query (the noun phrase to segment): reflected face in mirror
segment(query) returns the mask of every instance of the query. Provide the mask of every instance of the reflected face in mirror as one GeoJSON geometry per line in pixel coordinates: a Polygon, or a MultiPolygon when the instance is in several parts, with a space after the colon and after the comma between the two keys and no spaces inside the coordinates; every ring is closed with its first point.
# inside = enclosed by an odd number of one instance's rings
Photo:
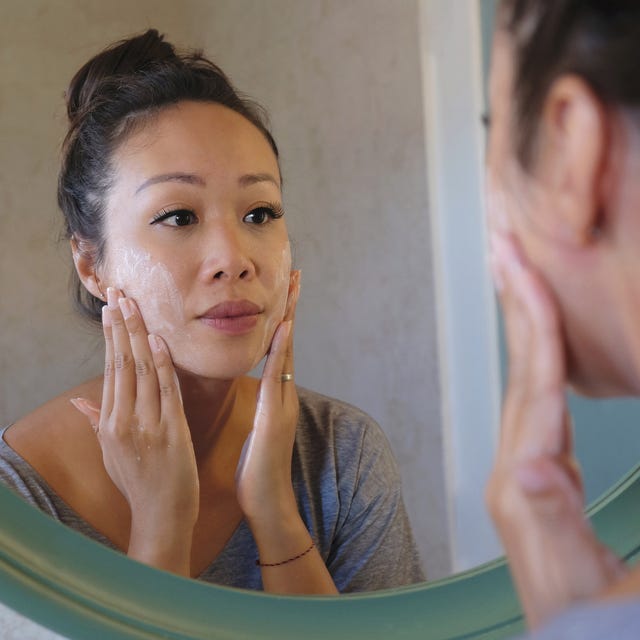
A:
{"type": "Polygon", "coordinates": [[[104,221],[105,253],[97,272],[103,290],[109,285],[120,289],[137,302],[149,332],[163,336],[178,367],[196,375],[220,379],[236,377],[252,369],[264,355],[285,310],[291,264],[289,244],[283,213],[279,168],[273,152],[263,134],[242,116],[215,103],[183,102],[160,111],[119,146],[112,159],[113,177],[106,201],[104,221]],[[212,309],[229,299],[244,300],[256,313],[222,326],[212,309]]]}

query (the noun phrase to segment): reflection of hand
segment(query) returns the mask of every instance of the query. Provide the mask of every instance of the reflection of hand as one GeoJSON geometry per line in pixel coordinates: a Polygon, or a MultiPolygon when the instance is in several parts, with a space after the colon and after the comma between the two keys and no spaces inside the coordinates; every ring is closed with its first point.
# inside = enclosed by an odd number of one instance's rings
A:
{"type": "Polygon", "coordinates": [[[300,284],[299,279],[300,271],[292,272],[285,316],[275,333],[264,368],[260,384],[253,428],[245,444],[237,470],[236,477],[238,501],[249,522],[260,523],[276,522],[283,517],[289,517],[298,513],[291,482],[291,461],[298,415],[298,399],[294,380],[282,381],[282,374],[293,374],[293,325],[300,284]]]}
{"type": "Polygon", "coordinates": [[[504,315],[509,355],[509,376],[502,417],[501,438],[498,453],[487,489],[487,503],[505,548],[515,582],[529,623],[536,626],[576,601],[595,596],[613,582],[623,571],[621,562],[597,540],[583,512],[583,495],[581,479],[573,451],[570,420],[565,398],[566,376],[560,320],[550,291],[527,262],[513,237],[495,234],[492,240],[494,273],[504,315]]]}
{"type": "Polygon", "coordinates": [[[253,428],[245,444],[236,472],[237,497],[255,539],[261,562],[264,591],[290,594],[337,593],[334,583],[317,549],[313,547],[310,535],[298,511],[291,479],[292,456],[299,410],[298,399],[294,379],[283,381],[282,374],[293,374],[293,325],[300,284],[300,272],[292,272],[287,306],[283,320],[275,332],[261,379],[253,428]]]}
{"type": "Polygon", "coordinates": [[[167,348],[161,338],[148,334],[136,304],[110,288],[108,292],[108,305],[103,310],[103,326],[106,348],[104,381],[101,408],[84,399],[75,399],[74,404],[88,418],[97,434],[107,472],[130,506],[132,519],[128,554],[137,559],[178,573],[189,574],[191,539],[199,507],[199,485],[193,445],[183,409],[178,380],[167,348]]]}

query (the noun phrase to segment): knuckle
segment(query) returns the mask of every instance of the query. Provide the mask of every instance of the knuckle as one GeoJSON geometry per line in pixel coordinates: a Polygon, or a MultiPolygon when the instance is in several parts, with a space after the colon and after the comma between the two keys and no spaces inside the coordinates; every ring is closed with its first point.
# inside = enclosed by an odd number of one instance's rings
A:
{"type": "Polygon", "coordinates": [[[130,354],[125,352],[117,352],[114,357],[114,365],[116,370],[125,370],[130,368],[132,364],[132,359],[130,354]]]}
{"type": "Polygon", "coordinates": [[[143,359],[138,359],[140,360],[135,360],[135,370],[137,376],[142,377],[148,376],[151,372],[151,368],[150,363],[143,359]]]}
{"type": "Polygon", "coordinates": [[[163,398],[168,398],[173,396],[176,392],[176,386],[172,383],[161,383],[159,386],[160,396],[163,398]]]}
{"type": "Polygon", "coordinates": [[[114,362],[111,360],[106,360],[105,362],[104,371],[104,375],[105,379],[110,379],[113,377],[114,371],[114,362]]]}

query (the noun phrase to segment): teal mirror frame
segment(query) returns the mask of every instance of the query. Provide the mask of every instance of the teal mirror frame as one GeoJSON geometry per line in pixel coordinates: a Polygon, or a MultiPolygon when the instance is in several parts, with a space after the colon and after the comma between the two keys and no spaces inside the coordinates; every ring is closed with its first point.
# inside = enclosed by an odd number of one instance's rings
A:
{"type": "MultiPolygon", "coordinates": [[[[0,599],[10,608],[69,638],[98,638],[102,640],[183,639],[249,639],[276,640],[325,638],[435,640],[492,639],[509,638],[523,629],[522,616],[504,558],[440,581],[377,592],[330,597],[286,597],[222,587],[180,577],[134,562],[51,519],[0,485],[0,599]]],[[[589,508],[590,517],[600,538],[625,560],[633,562],[640,552],[640,465],[589,508]]]]}

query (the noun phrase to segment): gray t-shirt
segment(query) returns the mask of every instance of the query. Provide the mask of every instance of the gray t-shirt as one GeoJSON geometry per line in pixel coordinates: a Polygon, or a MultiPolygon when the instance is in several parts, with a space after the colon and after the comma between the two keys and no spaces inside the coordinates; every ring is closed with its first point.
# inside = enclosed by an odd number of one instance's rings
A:
{"type": "Polygon", "coordinates": [[[633,598],[605,603],[580,605],[570,609],[554,619],[535,633],[521,637],[520,640],[638,640],[640,636],[640,598],[633,598]]]}
{"type": "MultiPolygon", "coordinates": [[[[300,411],[292,462],[292,481],[300,513],[340,592],[377,590],[423,581],[424,576],[401,494],[400,477],[387,440],[379,426],[365,413],[347,404],[298,387],[300,411]]],[[[0,438],[0,480],[32,504],[66,525],[113,549],[114,545],[69,507],[51,488],[37,472],[0,438]]],[[[215,561],[197,578],[213,583],[249,589],[262,589],[261,573],[255,562],[259,553],[249,527],[243,519],[215,561]]]]}

